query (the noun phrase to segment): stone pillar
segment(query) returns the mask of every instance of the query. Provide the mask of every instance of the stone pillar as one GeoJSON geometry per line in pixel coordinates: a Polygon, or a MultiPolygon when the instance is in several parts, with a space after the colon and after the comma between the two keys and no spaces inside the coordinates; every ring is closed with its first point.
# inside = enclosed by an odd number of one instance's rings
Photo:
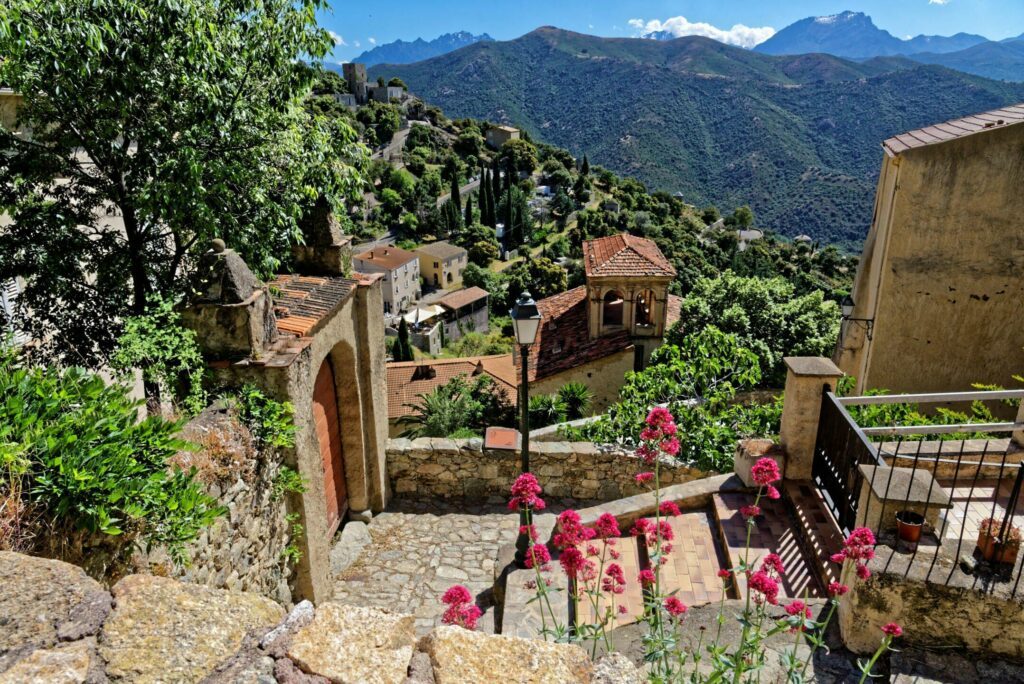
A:
{"type": "Polygon", "coordinates": [[[356,331],[357,339],[357,370],[362,404],[361,408],[367,469],[367,488],[370,509],[374,512],[383,511],[390,497],[386,467],[386,447],[388,435],[388,424],[386,374],[386,360],[384,336],[382,279],[378,278],[371,283],[358,286],[356,293],[357,320],[360,324],[356,331]]]}
{"type": "Polygon", "coordinates": [[[833,392],[838,379],[844,374],[831,360],[823,357],[786,357],[787,375],[779,440],[786,454],[786,467],[784,478],[794,480],[810,480],[811,476],[814,451],[820,414],[823,389],[827,386],[833,392]]]}
{"type": "MultiPolygon", "coordinates": [[[[1024,448],[1024,428],[1013,431],[1011,438],[1014,444],[1015,444],[1019,447],[1024,448]]],[[[1018,413],[1017,411],[1015,422],[1020,423],[1024,423],[1024,400],[1022,400],[1018,408],[1018,413]]]]}
{"type": "Polygon", "coordinates": [[[325,199],[321,198],[303,217],[300,226],[304,240],[304,244],[293,246],[293,255],[300,272],[306,275],[348,276],[351,272],[351,237],[343,235],[340,223],[325,199]]]}

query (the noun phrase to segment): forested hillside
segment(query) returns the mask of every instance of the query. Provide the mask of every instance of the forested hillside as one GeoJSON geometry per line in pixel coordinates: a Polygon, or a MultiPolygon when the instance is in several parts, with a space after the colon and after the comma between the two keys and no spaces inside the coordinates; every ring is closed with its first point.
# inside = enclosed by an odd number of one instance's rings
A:
{"type": "Polygon", "coordinates": [[[522,127],[536,138],[565,148],[620,173],[638,178],[654,189],[682,192],[687,202],[729,207],[750,203],[762,226],[790,236],[806,233],[818,240],[857,249],[867,230],[881,156],[880,143],[887,137],[906,130],[1024,100],[1024,85],[1000,83],[934,66],[919,66],[899,57],[858,63],[820,54],[777,57],[746,51],[694,36],[671,41],[598,38],[545,27],[513,41],[480,43],[412,66],[378,65],[370,75],[400,76],[414,92],[453,115],[503,121],[522,127]]]}

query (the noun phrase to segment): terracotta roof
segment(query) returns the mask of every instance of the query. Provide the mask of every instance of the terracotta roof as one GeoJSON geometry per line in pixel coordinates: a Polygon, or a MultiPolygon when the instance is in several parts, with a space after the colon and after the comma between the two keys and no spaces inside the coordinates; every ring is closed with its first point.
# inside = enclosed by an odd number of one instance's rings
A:
{"type": "Polygon", "coordinates": [[[631,348],[632,344],[626,329],[591,340],[589,334],[586,286],[581,286],[536,302],[543,318],[537,341],[530,348],[530,361],[528,376],[530,381],[550,376],[631,348]]]}
{"type": "Polygon", "coordinates": [[[910,131],[885,140],[882,145],[886,151],[895,155],[911,149],[943,142],[1009,125],[1024,123],[1024,102],[1007,107],[973,115],[910,131]]]}
{"type": "Polygon", "coordinates": [[[469,288],[465,288],[451,293],[440,299],[437,303],[442,306],[449,309],[454,310],[489,296],[488,292],[479,287],[474,286],[469,288]]]}
{"type": "Polygon", "coordinates": [[[667,332],[669,328],[681,318],[681,309],[683,297],[668,293],[666,305],[666,318],[665,331],[667,332]]]}
{"type": "Polygon", "coordinates": [[[416,252],[421,253],[439,259],[443,260],[467,254],[465,249],[446,241],[440,241],[423,245],[417,248],[416,252]]]}
{"type": "Polygon", "coordinates": [[[332,312],[348,299],[355,287],[359,285],[361,281],[342,277],[313,277],[294,275],[278,275],[270,284],[278,330],[282,333],[303,336],[309,335],[328,314],[332,312]]]}
{"type": "Polygon", "coordinates": [[[621,233],[617,235],[585,241],[583,245],[585,272],[587,277],[600,276],[662,276],[675,277],[676,271],[653,241],[626,233],[621,233]]]}
{"type": "Polygon", "coordinates": [[[355,258],[372,264],[380,268],[388,270],[392,270],[418,258],[418,254],[390,245],[379,246],[355,256],[355,258]]]}
{"type": "Polygon", "coordinates": [[[409,404],[418,404],[418,395],[427,393],[444,384],[454,377],[472,375],[482,371],[493,377],[496,385],[513,403],[516,399],[516,377],[511,354],[500,355],[387,363],[388,418],[393,419],[414,413],[409,404]]]}

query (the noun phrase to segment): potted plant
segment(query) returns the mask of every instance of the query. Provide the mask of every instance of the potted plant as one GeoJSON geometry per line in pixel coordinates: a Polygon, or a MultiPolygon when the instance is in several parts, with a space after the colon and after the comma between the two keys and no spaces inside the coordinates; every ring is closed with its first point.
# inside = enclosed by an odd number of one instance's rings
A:
{"type": "Polygon", "coordinates": [[[999,538],[1000,530],[1002,524],[1000,520],[990,518],[982,521],[979,527],[979,535],[977,545],[984,560],[994,563],[1004,563],[1011,564],[1015,563],[1020,547],[1022,538],[1021,531],[1015,526],[1009,524],[1002,539],[999,538]]]}
{"type": "Polygon", "coordinates": [[[923,516],[919,512],[905,510],[897,513],[896,515],[898,538],[907,542],[916,543],[920,541],[923,527],[925,521],[923,516]]]}

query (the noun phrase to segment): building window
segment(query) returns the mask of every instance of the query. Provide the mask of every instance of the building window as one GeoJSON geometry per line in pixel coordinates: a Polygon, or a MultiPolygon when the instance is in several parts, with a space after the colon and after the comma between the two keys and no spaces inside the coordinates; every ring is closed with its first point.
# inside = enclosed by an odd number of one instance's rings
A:
{"type": "Polygon", "coordinates": [[[654,322],[653,315],[654,296],[652,290],[644,290],[637,296],[636,303],[636,325],[641,326],[652,326],[654,322]]]}
{"type": "Polygon", "coordinates": [[[623,322],[623,300],[622,295],[618,292],[613,290],[607,293],[604,298],[603,307],[603,315],[602,319],[605,326],[621,326],[623,322]]]}

